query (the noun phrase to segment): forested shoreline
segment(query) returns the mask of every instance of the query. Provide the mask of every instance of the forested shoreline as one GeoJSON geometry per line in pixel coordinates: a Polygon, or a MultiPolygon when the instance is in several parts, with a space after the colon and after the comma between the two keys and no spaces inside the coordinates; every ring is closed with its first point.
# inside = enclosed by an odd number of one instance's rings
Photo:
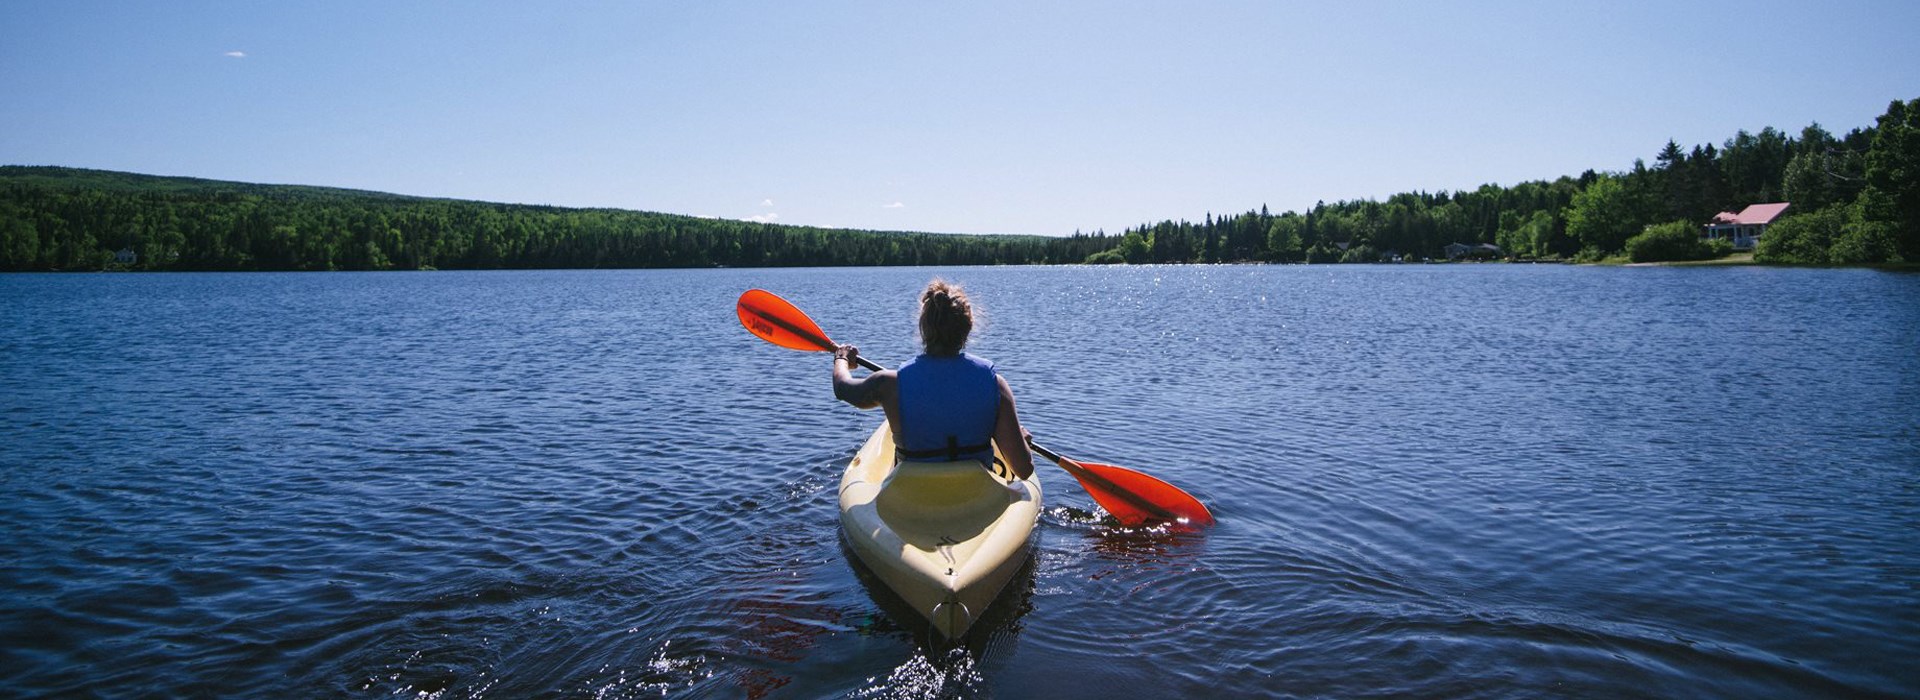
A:
{"type": "Polygon", "coordinates": [[[986,236],[828,229],[611,209],[584,209],[411,197],[373,192],[287,185],[265,185],[53,167],[0,166],[0,270],[325,270],[619,268],[794,266],[1044,264],[1077,262],[1113,244],[1092,237],[986,236]]]}
{"type": "Polygon", "coordinates": [[[1816,123],[1803,128],[1797,138],[1768,126],[1757,134],[1741,131],[1722,144],[1685,147],[1669,140],[1650,167],[1640,160],[1624,172],[1595,172],[1510,186],[1485,185],[1473,191],[1395,194],[1383,201],[1369,199],[1317,205],[1308,211],[1272,215],[1264,208],[1226,217],[1209,214],[1200,222],[1164,220],[1124,230],[1115,249],[1097,255],[1094,261],[1142,263],[1269,261],[1324,263],[1440,258],[1449,243],[1498,246],[1501,256],[1519,259],[1593,261],[1619,256],[1637,261],[1711,258],[1726,253],[1699,239],[1702,227],[1718,213],[1760,203],[1791,201],[1787,215],[1770,230],[1755,253],[1756,261],[1793,264],[1864,264],[1920,261],[1920,99],[1892,103],[1876,124],[1836,137],[1816,123]]]}
{"type": "Polygon", "coordinates": [[[1081,263],[1346,262],[1441,259],[1450,244],[1497,246],[1499,256],[1516,259],[1589,261],[1624,255],[1635,260],[1706,259],[1726,252],[1698,239],[1700,227],[1716,213],[1763,202],[1792,201],[1790,212],[1763,237],[1756,261],[1803,264],[1920,263],[1920,99],[1893,102],[1875,124],[1836,137],[1815,123],[1793,136],[1769,127],[1756,134],[1742,131],[1719,146],[1666,144],[1651,167],[1637,160],[1631,169],[1451,192],[1413,192],[1273,214],[1265,207],[1239,214],[1145,224],[1111,235],[971,235],[828,229],[611,209],[586,209],[425,198],[319,187],[254,184],[41,166],[0,166],[0,271],[133,269],[146,270],[329,270],[1047,264],[1081,263]]]}

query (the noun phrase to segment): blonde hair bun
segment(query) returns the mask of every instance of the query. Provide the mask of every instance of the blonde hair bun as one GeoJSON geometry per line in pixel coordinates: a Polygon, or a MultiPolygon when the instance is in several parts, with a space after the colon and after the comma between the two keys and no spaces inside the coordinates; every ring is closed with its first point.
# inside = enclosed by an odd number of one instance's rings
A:
{"type": "Polygon", "coordinates": [[[958,285],[935,277],[921,294],[921,306],[918,326],[926,352],[933,355],[951,355],[959,353],[966,343],[973,326],[973,308],[963,289],[958,285]]]}

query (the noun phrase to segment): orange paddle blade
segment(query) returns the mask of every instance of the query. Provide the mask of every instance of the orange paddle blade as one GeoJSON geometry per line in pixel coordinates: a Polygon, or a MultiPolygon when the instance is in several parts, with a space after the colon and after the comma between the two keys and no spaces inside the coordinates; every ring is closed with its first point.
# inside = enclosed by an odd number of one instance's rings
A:
{"type": "Polygon", "coordinates": [[[815,322],[791,303],[773,293],[759,289],[751,289],[742,294],[737,305],[737,313],[742,324],[750,332],[776,345],[802,351],[833,351],[837,346],[815,322]]]}
{"type": "Polygon", "coordinates": [[[1124,526],[1131,527],[1148,524],[1166,523],[1193,528],[1204,528],[1214,524],[1214,518],[1204,504],[1186,492],[1150,475],[1115,465],[1077,461],[1061,456],[1043,452],[1075,477],[1094,500],[1124,526]]]}

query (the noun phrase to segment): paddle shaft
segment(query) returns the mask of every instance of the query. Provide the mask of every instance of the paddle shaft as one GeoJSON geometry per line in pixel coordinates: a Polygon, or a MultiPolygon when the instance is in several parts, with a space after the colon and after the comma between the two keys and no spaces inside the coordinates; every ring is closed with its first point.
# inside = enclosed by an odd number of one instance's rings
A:
{"type": "Polygon", "coordinates": [[[1060,455],[1050,450],[1035,443],[1029,437],[1028,444],[1033,450],[1051,461],[1058,462],[1065,458],[1060,455]]]}
{"type": "MultiPolygon", "coordinates": [[[[1176,487],[1143,474],[1111,465],[1077,462],[1037,444],[1028,435],[1026,445],[1077,479],[1097,501],[1119,516],[1122,504],[1148,517],[1173,522],[1211,524],[1213,519],[1203,504],[1176,487]],[[1138,491],[1140,478],[1150,483],[1156,497],[1170,500],[1163,502],[1138,491]],[[1108,473],[1131,484],[1125,486],[1108,477],[1108,473]]],[[[740,305],[741,319],[751,332],[769,341],[791,349],[835,352],[839,346],[814,322],[789,302],[763,290],[750,290],[743,294],[740,305]]],[[[882,366],[856,355],[851,360],[870,371],[886,371],[882,366]]]]}
{"type": "MultiPolygon", "coordinates": [[[[835,351],[839,346],[816,329],[799,326],[775,315],[766,313],[757,308],[749,308],[756,318],[808,340],[824,351],[835,351]]],[[[1129,493],[1087,470],[1078,468],[1077,463],[1035,442],[1029,437],[1027,441],[1029,446],[1044,457],[1072,473],[1078,478],[1095,480],[1120,493],[1129,493]]],[[[876,372],[886,369],[862,356],[856,355],[852,359],[863,368],[876,372]]],[[[1144,499],[1133,498],[1129,501],[1136,501],[1151,511],[1164,514],[1165,510],[1144,499]]]]}

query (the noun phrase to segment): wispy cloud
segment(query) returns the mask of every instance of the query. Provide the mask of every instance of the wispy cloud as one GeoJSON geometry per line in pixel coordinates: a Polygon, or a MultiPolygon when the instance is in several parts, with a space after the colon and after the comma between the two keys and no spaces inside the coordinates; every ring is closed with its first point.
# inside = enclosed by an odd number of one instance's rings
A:
{"type": "Polygon", "coordinates": [[[903,202],[897,201],[892,203],[883,205],[881,208],[890,209],[902,209],[907,207],[903,202]]]}
{"type": "Polygon", "coordinates": [[[235,50],[226,52],[223,55],[227,57],[239,59],[246,58],[247,54],[243,51],[235,50]]]}
{"type": "Polygon", "coordinates": [[[770,213],[749,217],[744,220],[760,223],[774,223],[779,217],[779,213],[770,213]]]}
{"type": "Polygon", "coordinates": [[[760,206],[765,207],[769,207],[776,206],[774,202],[771,198],[767,198],[761,202],[760,206]]]}

